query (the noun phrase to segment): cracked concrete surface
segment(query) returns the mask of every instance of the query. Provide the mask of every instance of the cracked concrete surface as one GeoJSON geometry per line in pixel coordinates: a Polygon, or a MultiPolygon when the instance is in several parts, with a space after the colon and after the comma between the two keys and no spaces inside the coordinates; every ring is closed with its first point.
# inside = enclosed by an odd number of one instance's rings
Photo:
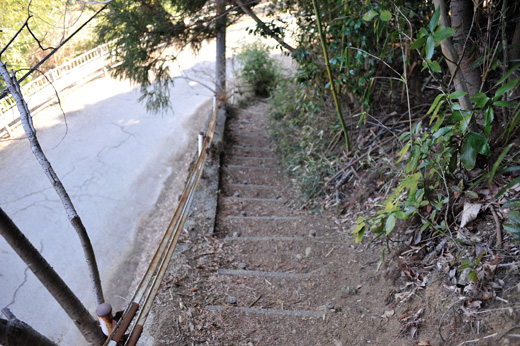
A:
{"type": "MultiPolygon", "coordinates": [[[[138,103],[139,90],[127,83],[108,78],[99,78],[62,98],[62,103],[66,113],[66,123],[58,107],[49,107],[34,117],[34,122],[43,148],[70,195],[89,233],[97,257],[107,301],[112,304],[117,293],[111,290],[118,282],[117,270],[136,239],[136,229],[140,222],[153,208],[165,181],[172,174],[182,176],[187,174],[187,161],[197,149],[197,134],[204,129],[210,112],[212,93],[202,86],[179,79],[171,90],[173,113],[155,115],[146,112],[143,105],[138,103]]],[[[87,269],[78,237],[70,225],[60,201],[30,150],[27,139],[0,143],[0,205],[26,235],[33,244],[45,249],[44,256],[94,315],[96,308],[87,269]]],[[[61,345],[83,345],[84,341],[64,312],[4,240],[0,236],[0,308],[8,306],[16,316],[61,345]]],[[[211,45],[207,56],[214,56],[211,45]]],[[[205,64],[192,66],[193,70],[205,64]]],[[[17,133],[23,136],[19,127],[17,133]]]]}

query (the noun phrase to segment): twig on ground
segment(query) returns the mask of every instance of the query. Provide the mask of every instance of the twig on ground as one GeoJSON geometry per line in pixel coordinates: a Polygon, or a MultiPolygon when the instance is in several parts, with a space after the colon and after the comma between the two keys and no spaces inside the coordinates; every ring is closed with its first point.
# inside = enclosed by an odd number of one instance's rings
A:
{"type": "Polygon", "coordinates": [[[457,346],[461,346],[467,344],[474,343],[487,339],[494,337],[499,333],[494,333],[489,335],[488,335],[482,338],[470,340],[465,341],[457,345],[457,346]]]}
{"type": "Polygon", "coordinates": [[[459,300],[455,301],[443,314],[439,322],[439,326],[438,331],[442,342],[446,342],[446,340],[444,340],[441,329],[442,327],[442,323],[447,313],[453,308],[457,305],[469,299],[468,297],[460,297],[459,300]]]}
{"type": "Polygon", "coordinates": [[[501,224],[497,214],[495,210],[493,205],[490,205],[490,209],[492,213],[496,226],[496,248],[501,248],[502,246],[502,237],[501,224]]]}
{"type": "Polygon", "coordinates": [[[504,336],[513,330],[520,328],[520,325],[516,325],[510,328],[501,335],[496,341],[497,341],[501,340],[504,336]]]}
{"type": "Polygon", "coordinates": [[[250,308],[256,304],[263,296],[261,293],[248,307],[250,308]]]}

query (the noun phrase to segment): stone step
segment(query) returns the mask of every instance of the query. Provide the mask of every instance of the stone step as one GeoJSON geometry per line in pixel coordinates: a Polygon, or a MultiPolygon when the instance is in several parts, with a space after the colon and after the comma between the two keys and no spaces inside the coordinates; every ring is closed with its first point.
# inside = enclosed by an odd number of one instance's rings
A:
{"type": "Polygon", "coordinates": [[[273,170],[268,168],[246,167],[242,167],[232,166],[230,167],[226,167],[222,170],[223,174],[222,175],[223,181],[227,183],[238,184],[252,184],[256,185],[281,186],[281,175],[278,170],[273,170]]]}
{"type": "Polygon", "coordinates": [[[239,196],[245,198],[262,198],[271,199],[280,198],[282,195],[278,186],[266,185],[245,184],[241,184],[231,183],[228,182],[221,187],[221,196],[239,196]]]}
{"type": "Polygon", "coordinates": [[[331,267],[340,263],[344,266],[349,267],[357,262],[347,263],[346,257],[347,253],[353,251],[347,244],[346,236],[341,237],[338,235],[318,239],[311,237],[294,237],[290,240],[286,239],[292,237],[281,237],[278,239],[275,237],[266,237],[267,240],[259,240],[263,237],[252,237],[248,242],[247,237],[239,241],[239,237],[228,237],[224,247],[234,255],[231,263],[234,268],[238,269],[242,266],[250,270],[265,271],[286,271],[309,272],[331,267]]]}
{"type": "Polygon", "coordinates": [[[281,217],[288,216],[295,216],[298,212],[284,205],[286,202],[282,199],[259,199],[243,198],[225,197],[219,199],[219,209],[223,216],[277,216],[281,217]]]}

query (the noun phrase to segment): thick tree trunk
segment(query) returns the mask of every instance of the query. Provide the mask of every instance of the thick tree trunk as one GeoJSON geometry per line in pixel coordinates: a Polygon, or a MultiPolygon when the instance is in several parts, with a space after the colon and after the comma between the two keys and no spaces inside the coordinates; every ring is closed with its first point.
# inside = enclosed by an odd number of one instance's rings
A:
{"type": "MultiPolygon", "coordinates": [[[[441,49],[446,59],[448,67],[453,78],[454,84],[456,91],[460,91],[469,92],[465,82],[464,76],[462,70],[457,67],[457,64],[459,57],[450,38],[447,38],[441,41],[441,49]]],[[[440,9],[440,13],[439,24],[445,27],[450,27],[448,16],[444,0],[434,0],[434,5],[436,9],[440,9]]],[[[472,107],[469,95],[466,95],[458,99],[463,110],[470,110],[472,107]]]]}
{"type": "Polygon", "coordinates": [[[216,86],[217,98],[222,101],[226,99],[226,28],[226,19],[225,12],[226,0],[216,0],[217,17],[216,26],[216,86]]]}
{"type": "Polygon", "coordinates": [[[6,308],[1,311],[8,317],[8,320],[0,319],[0,345],[7,346],[56,346],[56,344],[35,330],[23,321],[19,320],[6,308]]]}
{"type": "Polygon", "coordinates": [[[61,278],[6,214],[0,207],[0,233],[23,261],[60,305],[73,321],[84,337],[89,342],[96,345],[100,345],[104,342],[105,338],[94,319],[80,301],[61,278]]]}
{"type": "Polygon", "coordinates": [[[71,224],[79,236],[85,256],[96,300],[97,306],[104,302],[102,287],[94,251],[85,227],[74,206],[68,194],[42,149],[37,138],[28,107],[22,95],[16,80],[10,76],[4,63],[0,60],[0,73],[6,82],[9,91],[15,100],[20,113],[22,125],[30,143],[32,151],[51,183],[61,200],[64,206],[66,213],[71,224]]]}
{"type": "Polygon", "coordinates": [[[461,69],[466,86],[470,97],[480,90],[482,82],[480,70],[478,67],[473,67],[474,59],[474,53],[471,52],[471,39],[469,39],[471,27],[473,22],[474,6],[472,0],[451,0],[450,7],[451,25],[456,31],[453,38],[454,47],[460,59],[459,69],[461,69]]]}

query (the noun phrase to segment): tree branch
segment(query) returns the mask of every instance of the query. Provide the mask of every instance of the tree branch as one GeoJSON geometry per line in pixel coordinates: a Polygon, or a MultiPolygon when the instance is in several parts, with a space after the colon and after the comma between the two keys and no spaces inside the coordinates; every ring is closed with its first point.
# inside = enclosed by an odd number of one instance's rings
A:
{"type": "Polygon", "coordinates": [[[40,145],[35,131],[32,125],[32,119],[27,105],[22,95],[18,84],[15,78],[10,76],[4,63],[0,60],[0,73],[6,82],[9,91],[15,100],[20,113],[22,125],[30,143],[32,151],[60,198],[63,204],[69,220],[79,237],[82,245],[88,267],[97,305],[104,303],[102,287],[94,251],[85,227],[82,222],[68,194],[61,181],[55,172],[51,164],[47,158],[40,145]]]}
{"type": "Polygon", "coordinates": [[[58,346],[46,337],[35,330],[29,325],[15,317],[7,307],[1,310],[7,318],[8,320],[0,319],[0,344],[6,346],[31,346],[35,345],[44,346],[58,346]]]}
{"type": "MultiPolygon", "coordinates": [[[[104,338],[102,332],[97,326],[96,322],[81,302],[46,260],[30,242],[4,211],[0,207],[0,233],[38,279],[59,304],[67,314],[71,318],[86,340],[93,344],[99,344],[103,342],[104,338]]],[[[33,345],[46,345],[39,343],[33,343],[33,345]]],[[[0,337],[0,344],[2,344],[2,338],[0,337]]],[[[3,327],[0,327],[0,335],[3,327]]]]}
{"type": "Polygon", "coordinates": [[[258,18],[254,12],[240,0],[235,0],[235,3],[248,15],[259,25],[273,38],[283,47],[287,49],[292,55],[296,52],[296,49],[288,44],[278,35],[269,28],[262,20],[258,18]]]}

